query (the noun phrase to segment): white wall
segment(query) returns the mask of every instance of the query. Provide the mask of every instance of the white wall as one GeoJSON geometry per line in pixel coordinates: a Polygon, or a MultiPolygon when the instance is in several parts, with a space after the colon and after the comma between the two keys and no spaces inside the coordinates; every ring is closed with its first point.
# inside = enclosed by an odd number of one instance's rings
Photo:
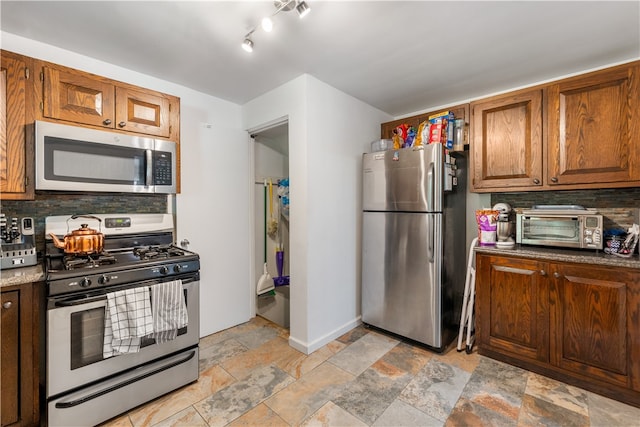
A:
{"type": "Polygon", "coordinates": [[[310,353],[358,324],[360,313],[360,210],[361,154],[369,148],[370,141],[379,137],[380,123],[392,119],[388,115],[331,87],[308,75],[303,75],[245,104],[242,109],[244,128],[251,129],[287,116],[289,120],[290,207],[290,265],[291,273],[290,314],[291,318],[290,344],[303,352],[310,353]]]}
{"type": "Polygon", "coordinates": [[[177,241],[187,238],[191,243],[189,248],[199,253],[201,258],[201,318],[200,335],[203,336],[248,320],[250,315],[250,300],[248,288],[250,232],[248,228],[250,203],[246,196],[249,191],[249,143],[245,132],[241,130],[240,106],[195,91],[188,88],[116,66],[46,44],[2,32],[0,36],[2,49],[82,70],[124,82],[178,96],[181,100],[181,129],[182,193],[175,198],[175,210],[177,221],[177,241]]]}

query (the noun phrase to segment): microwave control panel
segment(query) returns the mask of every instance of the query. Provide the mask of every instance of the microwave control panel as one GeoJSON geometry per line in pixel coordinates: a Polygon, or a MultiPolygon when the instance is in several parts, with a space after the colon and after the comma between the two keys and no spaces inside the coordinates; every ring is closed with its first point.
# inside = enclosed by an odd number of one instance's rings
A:
{"type": "Polygon", "coordinates": [[[170,186],[173,185],[172,168],[172,162],[171,153],[167,152],[154,152],[154,165],[153,169],[154,179],[154,185],[166,185],[170,186]]]}

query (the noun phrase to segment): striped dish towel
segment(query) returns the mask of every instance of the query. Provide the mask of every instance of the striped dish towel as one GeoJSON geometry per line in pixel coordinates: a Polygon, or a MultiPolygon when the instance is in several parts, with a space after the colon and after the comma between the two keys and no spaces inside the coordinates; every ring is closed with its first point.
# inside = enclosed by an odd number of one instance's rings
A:
{"type": "Polygon", "coordinates": [[[105,326],[103,346],[103,357],[106,358],[118,354],[139,352],[141,338],[153,332],[153,321],[151,311],[149,288],[145,286],[137,288],[107,293],[107,305],[105,309],[105,326]]]}
{"type": "Polygon", "coordinates": [[[184,296],[184,292],[181,279],[158,284],[151,287],[151,309],[153,320],[153,326],[154,332],[150,336],[159,344],[175,339],[177,336],[178,329],[187,326],[188,320],[187,309],[184,296]]]}

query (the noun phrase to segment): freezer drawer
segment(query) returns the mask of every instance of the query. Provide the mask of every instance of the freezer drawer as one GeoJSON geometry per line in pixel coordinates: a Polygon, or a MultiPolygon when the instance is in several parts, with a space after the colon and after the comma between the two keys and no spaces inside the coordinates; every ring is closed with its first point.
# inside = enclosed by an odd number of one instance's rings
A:
{"type": "Polygon", "coordinates": [[[414,340],[436,348],[442,347],[442,214],[369,212],[363,212],[362,303],[362,318],[363,322],[414,340]]]}

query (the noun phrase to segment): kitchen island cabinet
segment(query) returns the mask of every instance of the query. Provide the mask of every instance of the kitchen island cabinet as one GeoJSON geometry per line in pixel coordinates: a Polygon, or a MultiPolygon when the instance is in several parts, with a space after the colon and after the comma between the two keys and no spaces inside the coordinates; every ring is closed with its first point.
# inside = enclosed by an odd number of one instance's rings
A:
{"type": "Polygon", "coordinates": [[[472,192],[498,192],[636,187],[640,185],[640,148],[637,143],[640,136],[640,60],[631,63],[589,73],[477,101],[471,102],[472,192]]]}
{"type": "Polygon", "coordinates": [[[636,406],[640,406],[640,284],[640,270],[564,262],[557,262],[483,253],[476,253],[476,285],[477,345],[480,353],[636,406]]]}
{"type": "Polygon", "coordinates": [[[28,283],[22,285],[2,287],[0,308],[1,312],[0,329],[0,373],[2,381],[1,396],[1,426],[24,426],[37,425],[40,417],[39,402],[39,357],[40,351],[39,316],[38,289],[43,287],[43,283],[37,284],[28,283]]]}
{"type": "Polygon", "coordinates": [[[0,198],[4,200],[33,200],[34,196],[33,161],[34,154],[33,143],[33,134],[27,126],[31,119],[31,100],[28,96],[30,86],[32,65],[31,58],[5,51],[0,51],[1,74],[0,83],[0,198]]]}

